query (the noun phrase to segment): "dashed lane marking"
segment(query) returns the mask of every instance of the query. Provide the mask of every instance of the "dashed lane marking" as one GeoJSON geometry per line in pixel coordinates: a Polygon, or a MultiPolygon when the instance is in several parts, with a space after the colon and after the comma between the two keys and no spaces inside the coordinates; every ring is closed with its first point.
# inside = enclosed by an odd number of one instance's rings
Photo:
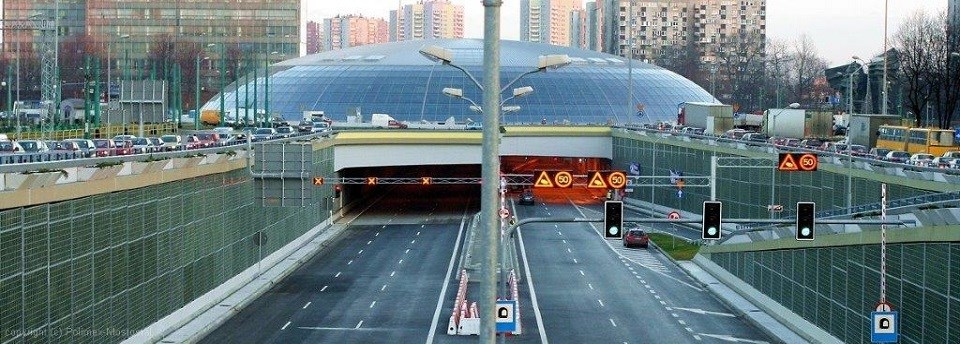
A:
{"type": "Polygon", "coordinates": [[[287,321],[289,322],[286,322],[284,326],[280,329],[282,330],[285,330],[291,323],[291,321],[287,321]]]}
{"type": "Polygon", "coordinates": [[[610,319],[609,320],[613,327],[617,327],[617,325],[612,318],[610,319]]]}
{"type": "Polygon", "coordinates": [[[333,277],[338,278],[341,274],[341,272],[339,272],[333,277]]]}
{"type": "Polygon", "coordinates": [[[384,291],[387,285],[386,284],[382,286],[380,290],[380,291],[384,291]]]}
{"type": "Polygon", "coordinates": [[[585,275],[583,271],[584,270],[579,270],[579,271],[582,276],[586,276],[585,275]]]}
{"type": "Polygon", "coordinates": [[[395,271],[392,271],[390,275],[390,277],[393,277],[395,275],[395,271]]]}
{"type": "Polygon", "coordinates": [[[356,324],[355,329],[359,329],[362,325],[363,324],[363,320],[362,320],[360,321],[359,321],[357,325],[356,324]]]}
{"type": "Polygon", "coordinates": [[[303,309],[305,309],[310,306],[311,302],[307,302],[302,308],[303,309]]]}
{"type": "Polygon", "coordinates": [[[373,301],[370,305],[369,308],[373,308],[377,301],[373,301]]]}
{"type": "Polygon", "coordinates": [[[351,265],[353,261],[354,260],[349,260],[351,261],[348,261],[347,265],[351,265]]]}
{"type": "Polygon", "coordinates": [[[604,307],[604,305],[602,301],[603,300],[598,299],[598,302],[601,307],[604,307]]]}
{"type": "Polygon", "coordinates": [[[328,287],[328,285],[327,287],[326,285],[322,287],[320,291],[322,292],[326,290],[328,287]]]}

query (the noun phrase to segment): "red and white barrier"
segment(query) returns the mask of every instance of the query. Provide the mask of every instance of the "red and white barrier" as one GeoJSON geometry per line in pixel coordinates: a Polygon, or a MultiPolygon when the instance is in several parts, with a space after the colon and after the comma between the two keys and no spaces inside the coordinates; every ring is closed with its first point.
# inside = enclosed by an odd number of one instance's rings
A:
{"type": "Polygon", "coordinates": [[[521,313],[520,309],[518,281],[516,277],[515,270],[511,270],[508,279],[510,289],[511,299],[516,301],[516,307],[514,311],[516,314],[516,330],[510,333],[514,335],[519,335],[522,333],[521,328],[521,313]]]}
{"type": "Polygon", "coordinates": [[[448,335],[455,335],[459,334],[460,324],[467,307],[466,292],[467,294],[468,276],[465,270],[461,270],[460,277],[460,281],[454,303],[452,312],[448,324],[448,335]]]}

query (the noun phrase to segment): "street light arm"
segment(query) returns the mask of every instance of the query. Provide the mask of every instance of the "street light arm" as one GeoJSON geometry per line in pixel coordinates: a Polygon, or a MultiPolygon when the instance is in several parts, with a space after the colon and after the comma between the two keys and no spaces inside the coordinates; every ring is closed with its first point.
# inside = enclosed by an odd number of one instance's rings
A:
{"type": "Polygon", "coordinates": [[[448,65],[461,71],[468,76],[469,79],[482,91],[483,91],[483,87],[481,83],[468,71],[462,67],[451,62],[445,61],[443,61],[443,64],[448,65]]]}
{"type": "Polygon", "coordinates": [[[476,103],[476,102],[469,98],[464,96],[458,97],[467,101],[472,105],[477,107],[478,108],[482,109],[482,107],[476,103]]]}
{"type": "Polygon", "coordinates": [[[538,68],[524,73],[518,76],[508,83],[502,88],[500,92],[502,93],[509,89],[510,89],[511,86],[522,78],[528,75],[537,73],[545,70],[545,68],[541,69],[542,68],[538,68]]]}

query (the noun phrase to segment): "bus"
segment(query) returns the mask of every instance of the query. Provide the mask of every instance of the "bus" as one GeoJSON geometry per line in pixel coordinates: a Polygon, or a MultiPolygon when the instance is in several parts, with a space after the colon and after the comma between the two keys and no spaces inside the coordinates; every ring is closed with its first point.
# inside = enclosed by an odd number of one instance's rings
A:
{"type": "Polygon", "coordinates": [[[944,152],[960,150],[960,145],[955,141],[954,131],[949,129],[927,128],[917,128],[901,126],[885,125],[879,126],[876,148],[905,151],[911,154],[920,153],[927,153],[936,156],[941,156],[944,152]]]}

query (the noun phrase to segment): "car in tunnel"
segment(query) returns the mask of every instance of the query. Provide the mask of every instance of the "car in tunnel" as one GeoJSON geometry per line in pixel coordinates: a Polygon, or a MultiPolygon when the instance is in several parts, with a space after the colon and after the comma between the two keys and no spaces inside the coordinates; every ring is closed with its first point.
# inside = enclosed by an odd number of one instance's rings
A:
{"type": "Polygon", "coordinates": [[[535,198],[532,191],[532,190],[527,189],[529,190],[524,190],[521,194],[518,199],[518,204],[523,205],[534,205],[535,203],[535,198]]]}
{"type": "Polygon", "coordinates": [[[628,248],[636,246],[644,248],[647,248],[649,244],[649,236],[642,230],[638,228],[634,228],[627,231],[623,237],[623,246],[628,248]]]}

